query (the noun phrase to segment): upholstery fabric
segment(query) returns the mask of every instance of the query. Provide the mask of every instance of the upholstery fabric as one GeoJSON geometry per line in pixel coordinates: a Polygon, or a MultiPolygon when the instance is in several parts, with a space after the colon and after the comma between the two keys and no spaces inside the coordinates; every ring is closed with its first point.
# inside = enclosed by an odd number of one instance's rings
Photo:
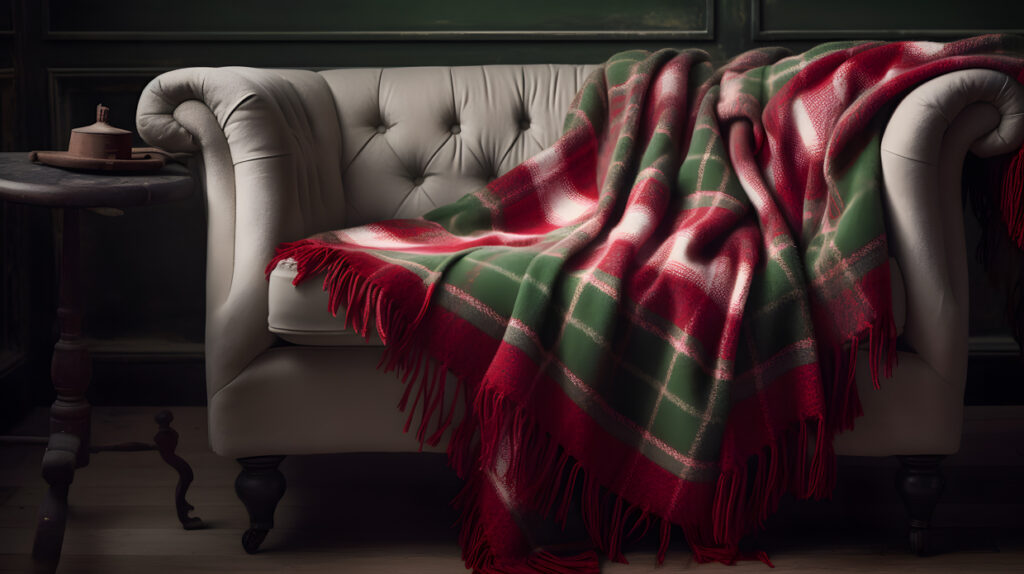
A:
{"type": "Polygon", "coordinates": [[[263,269],[267,255],[281,241],[302,236],[310,229],[322,229],[345,224],[344,196],[339,161],[342,146],[336,111],[328,84],[314,72],[298,70],[259,70],[248,68],[195,68],[171,71],[158,77],[145,88],[137,113],[137,130],[150,142],[169,151],[202,152],[199,168],[206,193],[208,218],[206,359],[208,392],[211,396],[238,375],[250,361],[275,341],[266,327],[267,292],[263,269]]]}
{"type": "Polygon", "coordinates": [[[335,315],[327,312],[328,306],[327,293],[321,288],[321,282],[313,281],[293,286],[297,271],[293,261],[288,260],[278,265],[270,276],[268,288],[269,297],[268,330],[287,341],[301,345],[328,346],[384,346],[375,330],[370,338],[364,338],[345,326],[345,315],[343,311],[335,315]]]}
{"type": "Polygon", "coordinates": [[[597,66],[538,65],[526,66],[444,67],[327,70],[320,73],[331,89],[337,106],[343,143],[341,161],[346,188],[360,191],[347,194],[349,211],[345,224],[351,226],[386,219],[418,216],[477,189],[553,143],[560,133],[568,105],[585,79],[597,66]]]}

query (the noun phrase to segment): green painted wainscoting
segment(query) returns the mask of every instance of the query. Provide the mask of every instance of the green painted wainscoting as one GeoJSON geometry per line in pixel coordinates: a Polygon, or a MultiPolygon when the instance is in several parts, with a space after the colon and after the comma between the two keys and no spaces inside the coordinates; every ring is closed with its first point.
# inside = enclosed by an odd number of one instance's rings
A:
{"type": "MultiPolygon", "coordinates": [[[[247,0],[177,0],[173,3],[130,0],[0,0],[0,145],[4,150],[64,149],[70,128],[91,123],[97,102],[111,106],[113,124],[131,128],[139,92],[159,72],[181,67],[234,65],[319,68],[354,66],[461,65],[500,63],[596,63],[626,48],[695,47],[706,49],[717,62],[753,46],[784,45],[799,50],[824,41],[839,39],[950,39],[987,32],[1024,33],[1024,3],[999,0],[957,1],[865,0],[837,2],[814,0],[524,0],[502,2],[493,0],[247,0]]],[[[124,217],[106,220],[90,213],[83,222],[83,255],[90,264],[86,296],[91,303],[85,326],[97,340],[94,398],[107,403],[193,403],[203,401],[202,359],[205,228],[202,197],[178,204],[134,210],[124,217]]],[[[21,392],[12,381],[30,381],[38,401],[46,402],[46,362],[52,337],[52,237],[35,237],[49,234],[48,211],[0,207],[5,227],[0,233],[3,279],[0,288],[0,315],[6,325],[0,347],[33,375],[6,376],[0,369],[0,390],[6,397],[21,392]]],[[[978,376],[971,384],[973,402],[1024,402],[1003,313],[997,298],[980,278],[975,283],[974,344],[978,376]]]]}

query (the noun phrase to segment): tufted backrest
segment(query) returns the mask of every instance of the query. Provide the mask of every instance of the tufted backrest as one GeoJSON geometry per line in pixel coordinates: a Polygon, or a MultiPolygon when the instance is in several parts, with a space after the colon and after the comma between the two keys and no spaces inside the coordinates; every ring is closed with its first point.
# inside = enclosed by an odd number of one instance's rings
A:
{"type": "Polygon", "coordinates": [[[335,97],[342,137],[342,175],[347,207],[346,225],[357,225],[381,219],[417,216],[477,189],[553,143],[560,134],[567,109],[583,82],[599,66],[553,65],[506,66],[332,69],[320,72],[335,97]]]}

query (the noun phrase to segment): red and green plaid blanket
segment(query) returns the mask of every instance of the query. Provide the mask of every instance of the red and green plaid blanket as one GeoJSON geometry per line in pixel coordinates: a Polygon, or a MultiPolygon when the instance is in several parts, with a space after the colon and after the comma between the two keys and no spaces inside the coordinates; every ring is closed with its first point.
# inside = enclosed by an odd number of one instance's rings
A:
{"type": "Polygon", "coordinates": [[[895,357],[888,257],[882,210],[879,147],[884,109],[916,84],[947,71],[971,67],[994,68],[1021,79],[1024,60],[1009,53],[1017,40],[992,36],[951,43],[832,43],[792,57],[777,49],[747,52],[716,72],[700,50],[618,53],[587,81],[572,104],[558,142],[473,194],[416,219],[387,221],[318,235],[281,246],[268,271],[286,257],[298,264],[296,283],[322,273],[332,312],[344,310],[347,322],[364,336],[376,330],[387,345],[384,365],[401,373],[408,385],[403,403],[422,441],[435,444],[447,435],[451,464],[468,482],[461,497],[464,558],[476,572],[596,571],[597,552],[541,544],[526,525],[538,516],[564,522],[571,507],[577,507],[593,549],[620,560],[623,540],[653,527],[661,531],[663,560],[671,525],[679,525],[698,561],[737,559],[739,538],[763,522],[787,491],[801,498],[826,496],[834,483],[833,435],[851,426],[860,409],[853,378],[856,352],[866,347],[875,380],[895,357]],[[460,381],[454,395],[444,381],[449,371],[460,381]]]}

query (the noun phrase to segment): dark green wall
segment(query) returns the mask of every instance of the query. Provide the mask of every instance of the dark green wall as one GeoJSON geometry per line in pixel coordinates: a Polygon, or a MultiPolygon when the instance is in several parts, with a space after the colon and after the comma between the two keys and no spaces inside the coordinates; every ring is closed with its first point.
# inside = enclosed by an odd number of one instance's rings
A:
{"type": "MultiPolygon", "coordinates": [[[[949,39],[993,31],[1024,33],[1024,3],[986,0],[976,2],[865,0],[838,2],[803,0],[524,0],[509,2],[477,0],[304,0],[278,1],[178,0],[170,4],[133,0],[0,0],[0,147],[5,150],[64,149],[70,128],[91,123],[96,103],[111,106],[113,124],[131,128],[138,94],[147,82],[162,71],[189,66],[329,67],[552,62],[600,62],[619,49],[694,46],[707,49],[718,62],[751,47],[782,44],[798,50],[823,41],[852,38],[891,38],[949,39]]],[[[175,402],[201,400],[205,224],[201,197],[180,204],[133,210],[118,219],[88,214],[83,224],[83,254],[89,266],[86,296],[91,302],[86,328],[97,338],[96,396],[118,402],[175,402]]],[[[52,238],[26,239],[47,231],[47,211],[6,209],[2,256],[9,281],[32,282],[33,289],[6,287],[4,322],[33,325],[7,338],[44,373],[50,337],[52,290],[36,285],[52,281],[52,238]]],[[[978,282],[974,334],[1002,336],[1006,332],[1002,312],[978,282]]],[[[1006,337],[991,343],[976,339],[975,355],[1006,357],[1006,337]]]]}

